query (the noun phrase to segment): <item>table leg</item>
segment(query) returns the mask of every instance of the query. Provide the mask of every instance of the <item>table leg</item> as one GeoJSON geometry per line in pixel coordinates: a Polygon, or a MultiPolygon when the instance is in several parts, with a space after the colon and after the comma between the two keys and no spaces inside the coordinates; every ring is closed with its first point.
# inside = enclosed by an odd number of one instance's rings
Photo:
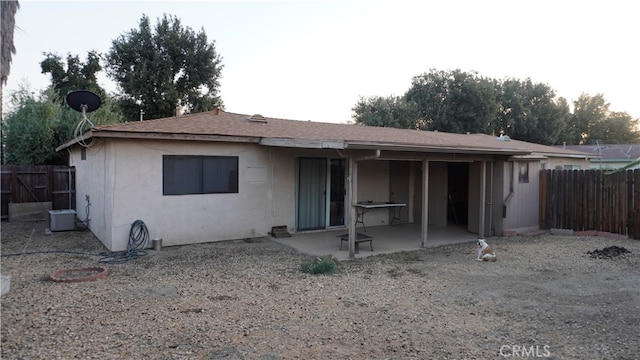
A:
{"type": "Polygon", "coordinates": [[[362,224],[363,228],[363,229],[366,233],[366,227],[364,223],[364,219],[365,209],[356,208],[356,215],[357,213],[356,219],[355,226],[357,229],[357,224],[360,223],[362,224]]]}

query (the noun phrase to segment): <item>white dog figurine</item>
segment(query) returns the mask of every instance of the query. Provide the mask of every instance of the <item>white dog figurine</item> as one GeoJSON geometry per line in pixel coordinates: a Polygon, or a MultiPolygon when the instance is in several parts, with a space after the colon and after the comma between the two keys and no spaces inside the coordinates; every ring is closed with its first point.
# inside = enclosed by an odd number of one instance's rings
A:
{"type": "Polygon", "coordinates": [[[478,239],[477,246],[477,256],[476,260],[479,261],[488,261],[495,262],[496,260],[496,255],[494,251],[491,247],[492,246],[488,245],[484,239],[478,239]]]}

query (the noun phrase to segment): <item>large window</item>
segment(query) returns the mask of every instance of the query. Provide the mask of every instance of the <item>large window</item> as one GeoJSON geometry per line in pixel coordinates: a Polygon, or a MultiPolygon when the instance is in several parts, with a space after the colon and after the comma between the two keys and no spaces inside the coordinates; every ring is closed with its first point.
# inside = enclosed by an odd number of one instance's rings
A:
{"type": "Polygon", "coordinates": [[[163,195],[203,194],[214,193],[238,193],[238,157],[216,156],[177,156],[165,155],[163,158],[163,195]]]}

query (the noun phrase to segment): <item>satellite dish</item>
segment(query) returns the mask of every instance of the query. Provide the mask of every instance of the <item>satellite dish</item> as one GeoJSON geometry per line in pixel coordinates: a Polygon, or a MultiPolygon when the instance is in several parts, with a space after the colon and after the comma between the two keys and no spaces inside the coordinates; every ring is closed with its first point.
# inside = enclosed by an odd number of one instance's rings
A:
{"type": "Polygon", "coordinates": [[[101,100],[99,96],[87,90],[76,90],[78,91],[73,91],[67,94],[66,101],[71,108],[82,113],[82,119],[75,128],[74,134],[81,146],[88,147],[91,145],[87,143],[86,144],[84,136],[85,128],[88,124],[90,130],[94,125],[87,117],[87,113],[97,110],[101,104],[101,100]]]}
{"type": "Polygon", "coordinates": [[[85,90],[77,90],[69,93],[66,97],[67,102],[70,107],[77,111],[83,112],[91,112],[97,110],[101,104],[101,100],[99,96],[92,92],[85,90]]]}

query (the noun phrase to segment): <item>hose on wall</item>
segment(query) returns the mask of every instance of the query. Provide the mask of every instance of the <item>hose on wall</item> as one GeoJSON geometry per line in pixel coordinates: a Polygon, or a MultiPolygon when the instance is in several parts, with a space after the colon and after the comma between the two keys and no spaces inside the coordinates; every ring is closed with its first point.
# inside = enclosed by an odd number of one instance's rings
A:
{"type": "Polygon", "coordinates": [[[113,252],[99,260],[102,263],[108,263],[110,264],[123,262],[142,256],[147,255],[147,253],[144,249],[149,245],[149,233],[146,226],[142,220],[136,220],[132,225],[129,234],[128,246],[126,251],[118,252],[113,252]]]}

